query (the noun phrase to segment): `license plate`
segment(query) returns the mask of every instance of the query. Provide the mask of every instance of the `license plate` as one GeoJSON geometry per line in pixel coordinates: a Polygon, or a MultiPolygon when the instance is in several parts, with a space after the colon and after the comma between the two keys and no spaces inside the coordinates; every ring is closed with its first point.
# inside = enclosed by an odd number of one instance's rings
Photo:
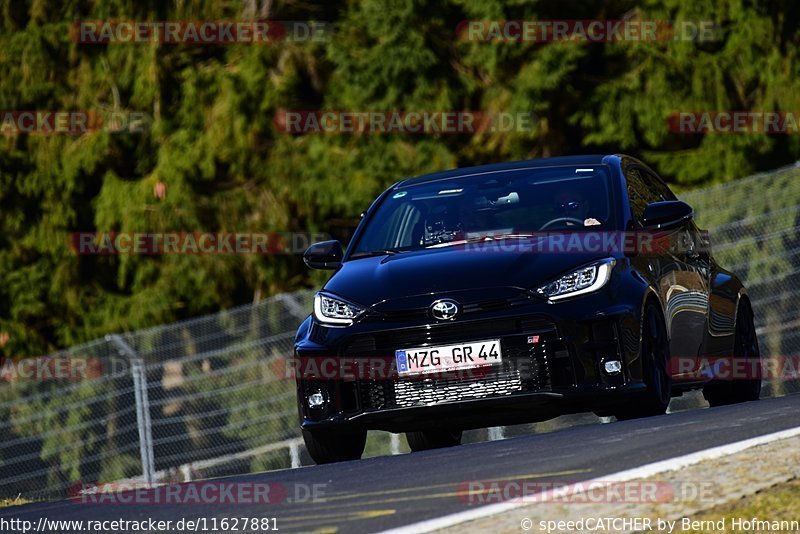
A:
{"type": "Polygon", "coordinates": [[[488,366],[501,362],[502,358],[500,340],[488,340],[482,341],[449,345],[396,350],[397,373],[404,376],[488,366]]]}

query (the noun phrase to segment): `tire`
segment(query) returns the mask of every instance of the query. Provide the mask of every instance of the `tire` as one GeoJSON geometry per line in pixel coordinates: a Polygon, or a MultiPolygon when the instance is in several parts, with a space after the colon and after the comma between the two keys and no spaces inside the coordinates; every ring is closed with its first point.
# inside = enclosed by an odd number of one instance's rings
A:
{"type": "Polygon", "coordinates": [[[670,357],[669,344],[666,333],[666,327],[660,310],[655,303],[650,302],[646,304],[643,316],[641,350],[642,374],[646,389],[642,395],[632,399],[625,405],[617,409],[614,414],[619,421],[665,414],[671,398],[671,377],[668,371],[668,364],[670,357]]]}
{"type": "Polygon", "coordinates": [[[303,428],[302,433],[306,448],[316,464],[325,464],[360,459],[365,447],[367,434],[366,430],[362,431],[345,433],[329,431],[310,431],[303,428]]]}
{"type": "Polygon", "coordinates": [[[460,445],[462,438],[462,431],[458,431],[442,429],[429,430],[414,432],[406,432],[406,437],[410,448],[413,452],[439,448],[450,447],[460,445]]]}
{"type": "MultiPolygon", "coordinates": [[[[760,375],[754,379],[737,379],[708,383],[703,390],[704,396],[712,407],[758,400],[761,392],[761,382],[760,375]]],[[[733,355],[734,359],[760,360],[760,352],[754,322],[752,308],[747,300],[742,300],[737,313],[735,330],[733,355]]],[[[759,366],[744,366],[749,369],[761,367],[759,366]]]]}

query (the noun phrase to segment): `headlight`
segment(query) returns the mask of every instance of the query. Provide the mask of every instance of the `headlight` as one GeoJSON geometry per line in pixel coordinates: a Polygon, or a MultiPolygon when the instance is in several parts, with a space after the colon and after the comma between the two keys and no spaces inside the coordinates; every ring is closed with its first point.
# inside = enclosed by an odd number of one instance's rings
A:
{"type": "Polygon", "coordinates": [[[314,317],[321,323],[325,324],[346,326],[352,324],[355,319],[364,312],[364,308],[338,298],[334,298],[328,295],[317,293],[314,298],[314,317]]]}
{"type": "Polygon", "coordinates": [[[550,300],[555,301],[584,294],[598,290],[606,284],[610,277],[611,272],[616,262],[614,259],[609,258],[586,266],[559,278],[537,289],[536,292],[550,300]]]}

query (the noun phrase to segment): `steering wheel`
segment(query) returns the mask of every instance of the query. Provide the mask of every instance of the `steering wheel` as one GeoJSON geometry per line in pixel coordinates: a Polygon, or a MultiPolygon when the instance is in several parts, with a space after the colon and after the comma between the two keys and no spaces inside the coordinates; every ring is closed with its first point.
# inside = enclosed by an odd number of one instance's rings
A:
{"type": "Polygon", "coordinates": [[[568,222],[575,222],[578,226],[583,227],[585,222],[583,220],[571,217],[559,217],[549,221],[540,227],[540,231],[546,229],[550,226],[557,223],[568,222]]]}

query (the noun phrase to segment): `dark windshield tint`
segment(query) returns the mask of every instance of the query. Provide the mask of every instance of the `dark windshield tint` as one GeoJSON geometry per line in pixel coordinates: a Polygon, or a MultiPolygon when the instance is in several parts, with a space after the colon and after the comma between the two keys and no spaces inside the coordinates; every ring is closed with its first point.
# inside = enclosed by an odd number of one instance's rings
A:
{"type": "Polygon", "coordinates": [[[603,230],[615,228],[614,211],[612,207],[608,167],[600,165],[592,167],[565,166],[487,173],[448,180],[400,187],[382,202],[353,250],[352,257],[387,250],[411,250],[436,246],[455,245],[479,236],[524,235],[550,231],[603,230]]]}

